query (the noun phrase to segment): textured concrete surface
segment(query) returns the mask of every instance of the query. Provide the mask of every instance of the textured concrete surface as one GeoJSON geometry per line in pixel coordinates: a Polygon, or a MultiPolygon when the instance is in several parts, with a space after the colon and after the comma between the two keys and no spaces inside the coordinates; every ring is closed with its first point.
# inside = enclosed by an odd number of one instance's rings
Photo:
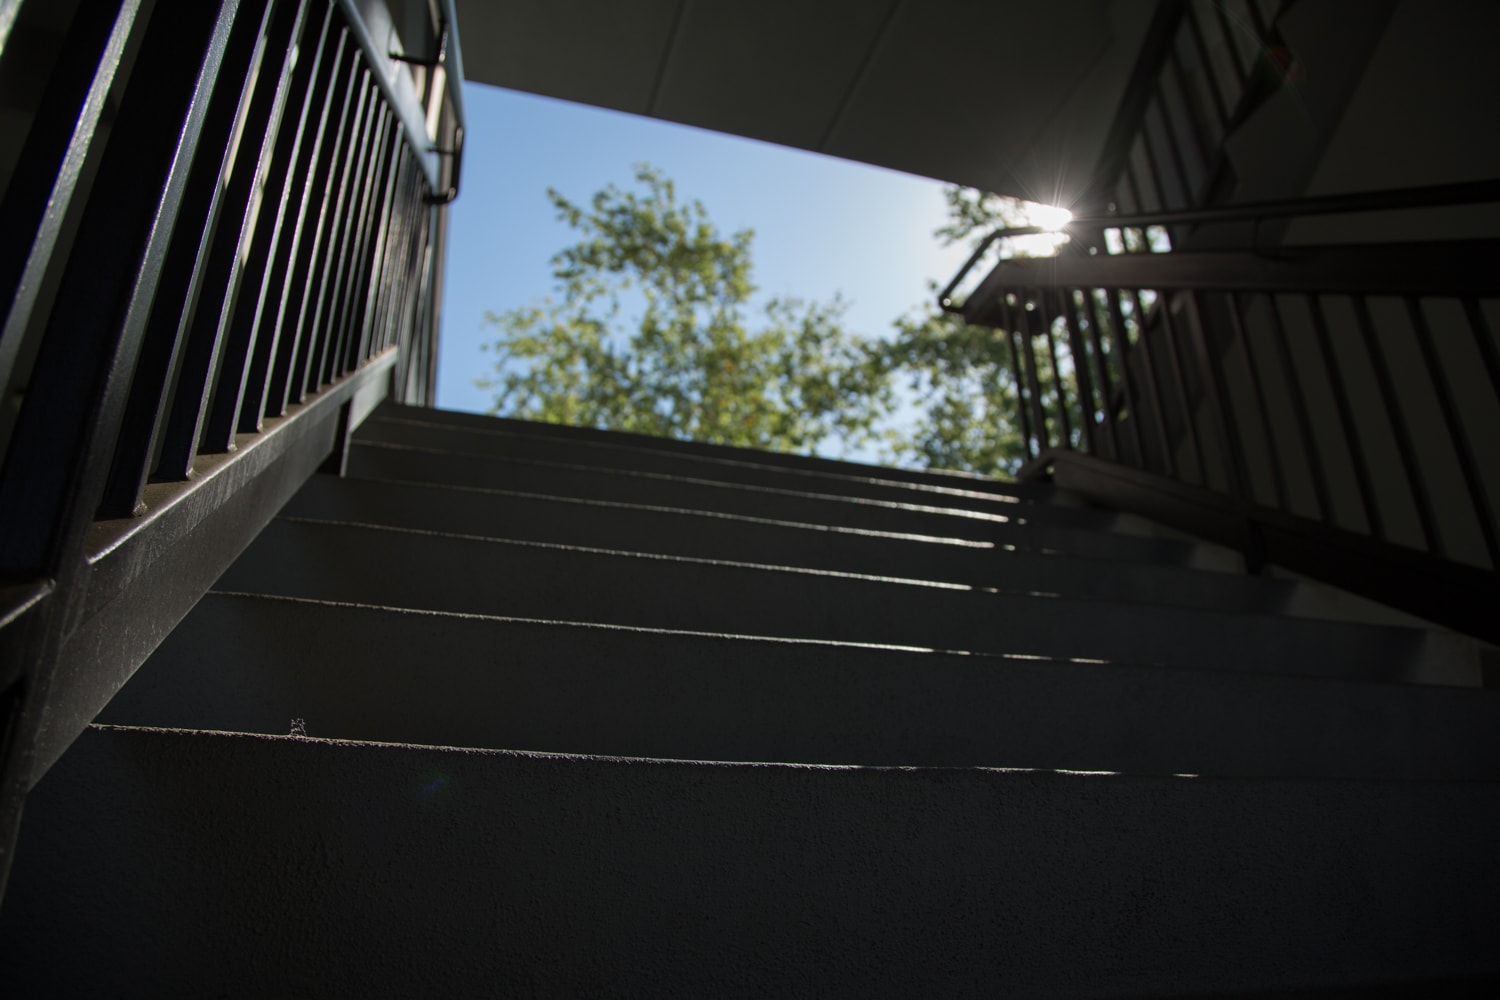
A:
{"type": "Polygon", "coordinates": [[[992,541],[909,535],[669,508],[553,497],[533,493],[319,477],[310,481],[282,512],[288,517],[380,525],[599,548],[625,548],[690,557],[753,562],[1122,600],[1230,610],[1286,611],[1309,585],[1286,580],[1186,569],[1181,566],[1000,548],[992,541]]]}
{"type": "Polygon", "coordinates": [[[890,765],[1038,767],[1230,776],[1500,779],[1500,692],[1102,664],[1008,659],[425,614],[260,597],[209,594],[102,714],[102,722],[282,734],[297,717],[313,737],[685,759],[890,765]]]}
{"type": "Polygon", "coordinates": [[[1450,679],[1436,675],[1446,664],[1420,630],[1006,593],[986,593],[973,588],[571,548],[361,526],[277,519],[222,578],[216,588],[412,608],[770,636],[900,644],[942,649],[1090,658],[1230,670],[1375,679],[1450,679]]]}
{"type": "Polygon", "coordinates": [[[376,417],[413,421],[445,427],[522,436],[560,442],[589,442],[616,448],[634,448],[680,456],[688,456],[841,477],[874,477],[883,480],[949,487],[1048,500],[1056,498],[1056,491],[1045,485],[1003,481],[967,472],[910,469],[859,463],[821,457],[741,448],[631,433],[545,423],[457,411],[442,410],[388,403],[380,409],[376,417]]]}
{"type": "Polygon", "coordinates": [[[830,524],[886,531],[973,539],[1094,556],[1196,565],[1202,560],[1212,569],[1219,564],[1192,544],[1104,532],[1083,526],[1061,525],[1044,520],[1024,520],[1024,511],[974,514],[912,502],[844,498],[838,496],[722,483],[704,479],[677,478],[528,460],[490,459],[356,441],[348,457],[350,477],[509,490],[524,482],[526,490],[559,496],[703,510],[806,523],[830,524]]]}
{"type": "Polygon", "coordinates": [[[1269,781],[992,771],[715,765],[469,752],[258,737],[96,729],[84,735],[33,797],[0,929],[0,957],[12,996],[824,996],[1133,996],[1265,991],[1500,974],[1500,862],[1492,848],[1500,791],[1494,784],[1269,781]]]}
{"type": "Polygon", "coordinates": [[[1118,518],[1115,513],[1098,510],[1048,504],[1046,487],[993,480],[963,485],[894,481],[874,469],[865,474],[791,468],[762,463],[758,452],[743,449],[734,457],[683,455],[646,444],[630,444],[617,441],[586,441],[495,428],[462,427],[437,421],[383,414],[361,429],[360,440],[438,450],[455,456],[538,461],[782,489],[802,492],[895,501],[1011,515],[1023,510],[1040,518],[1089,527],[1107,528],[1118,518]]]}

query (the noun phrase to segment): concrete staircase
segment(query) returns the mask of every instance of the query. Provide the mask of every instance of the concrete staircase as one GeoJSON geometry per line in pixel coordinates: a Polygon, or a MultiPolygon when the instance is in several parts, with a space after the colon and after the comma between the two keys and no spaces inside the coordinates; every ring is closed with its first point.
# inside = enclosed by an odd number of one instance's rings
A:
{"type": "Polygon", "coordinates": [[[315,477],[240,559],[33,792],[0,924],[0,965],[20,996],[1011,995],[1037,996],[1394,995],[1417,985],[1435,995],[1488,995],[1500,973],[1500,692],[1482,687],[1486,650],[1306,581],[1235,574],[1238,557],[1031,485],[882,469],[386,405],[355,434],[345,478],[315,477]]]}

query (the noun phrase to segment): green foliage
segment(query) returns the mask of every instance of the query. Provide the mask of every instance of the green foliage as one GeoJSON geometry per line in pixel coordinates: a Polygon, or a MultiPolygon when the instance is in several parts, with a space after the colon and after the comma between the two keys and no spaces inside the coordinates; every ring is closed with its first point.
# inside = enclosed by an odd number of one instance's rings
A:
{"type": "MultiPolygon", "coordinates": [[[[916,411],[906,429],[888,440],[890,457],[926,467],[962,470],[991,475],[1013,474],[1024,459],[1024,447],[1016,419],[1018,400],[1009,336],[1002,330],[967,325],[960,316],[938,310],[930,297],[914,313],[895,321],[895,337],[872,346],[883,366],[903,388],[916,411]]],[[[945,246],[964,241],[974,245],[996,227],[1029,225],[1024,204],[1015,199],[950,185],[944,189],[949,221],[933,233],[945,246]]],[[[939,284],[929,284],[935,298],[939,284]]]]}
{"type": "Polygon", "coordinates": [[[870,345],[882,368],[896,379],[916,410],[905,430],[887,440],[890,455],[898,461],[931,468],[957,469],[986,474],[1012,474],[1024,455],[1020,435],[1013,425],[1016,395],[1007,334],[999,330],[965,325],[962,318],[927,305],[914,314],[897,320],[895,337],[870,345]]]}
{"type": "MultiPolygon", "coordinates": [[[[969,326],[929,304],[896,322],[893,337],[861,340],[844,329],[842,300],[820,303],[777,298],[752,317],[752,231],[723,235],[711,223],[701,202],[679,202],[673,183],[656,170],[641,164],[630,191],[610,185],[584,204],[548,190],[559,217],[578,233],[578,241],[552,257],[556,293],[542,303],[485,316],[497,330],[495,375],[479,384],[495,391],[495,411],[523,418],[743,446],[806,452],[830,443],[847,450],[873,444],[882,458],[903,463],[995,474],[1015,471],[1023,452],[1015,422],[1016,393],[1006,333],[969,326]]],[[[952,221],[935,234],[951,244],[1004,222],[1025,222],[1016,201],[951,187],[946,192],[952,221]]]]}
{"type": "Polygon", "coordinates": [[[607,187],[586,204],[575,203],[553,189],[547,193],[559,215],[581,238],[552,259],[558,294],[538,305],[485,316],[500,332],[495,377],[480,384],[496,391],[495,411],[530,419],[777,450],[808,451],[828,441],[852,448],[873,439],[877,422],[892,404],[887,379],[860,342],[842,327],[843,302],[820,304],[781,298],[768,303],[754,328],[746,321],[752,292],[751,230],[724,236],[713,226],[700,202],[679,202],[672,182],[644,164],[635,171],[639,191],[607,187]]]}
{"type": "Polygon", "coordinates": [[[1002,226],[1022,226],[1030,223],[1024,204],[1017,199],[957,186],[946,186],[943,191],[950,222],[934,231],[934,235],[947,246],[965,240],[975,244],[991,231],[1002,226]]]}

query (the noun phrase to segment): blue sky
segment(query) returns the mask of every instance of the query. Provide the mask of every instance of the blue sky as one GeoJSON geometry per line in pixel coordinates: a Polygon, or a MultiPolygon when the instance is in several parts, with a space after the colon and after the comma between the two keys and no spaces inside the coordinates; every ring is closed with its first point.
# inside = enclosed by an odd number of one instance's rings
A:
{"type": "Polygon", "coordinates": [[[551,291],[550,257],[572,241],[568,228],[556,220],[544,193],[549,185],[580,201],[610,183],[628,186],[635,162],[651,162],[676,182],[679,197],[700,199],[722,232],[754,228],[755,279],[763,296],[779,295],[826,301],[840,292],[850,305],[845,321],[852,330],[874,337],[886,334],[892,321],[927,297],[926,279],[947,280],[966,256],[964,248],[940,248],[931,232],[945,220],[939,182],[763,143],[466,82],[463,94],[468,125],[461,193],[451,212],[437,402],[443,408],[484,412],[491,404],[490,394],[473,386],[491,362],[478,346],[493,336],[480,322],[486,310],[499,312],[536,301],[551,291]]]}

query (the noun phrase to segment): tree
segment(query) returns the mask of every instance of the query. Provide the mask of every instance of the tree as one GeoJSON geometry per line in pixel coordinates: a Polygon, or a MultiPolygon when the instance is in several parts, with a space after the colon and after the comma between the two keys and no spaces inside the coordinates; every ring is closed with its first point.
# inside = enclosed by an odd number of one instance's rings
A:
{"type": "MultiPolygon", "coordinates": [[[[1019,404],[1009,334],[1001,330],[967,325],[959,315],[943,312],[934,305],[939,285],[931,282],[932,297],[908,315],[895,321],[895,337],[872,346],[881,368],[895,377],[917,410],[911,423],[889,442],[892,457],[928,467],[965,470],[983,474],[1013,474],[1024,459],[1024,444],[1014,418],[1019,404]]],[[[967,241],[974,247],[995,227],[1036,224],[1027,204],[1017,199],[950,185],[944,191],[950,221],[933,233],[945,246],[967,241]]],[[[1050,252],[1055,242],[1045,235],[1039,241],[1019,242],[1009,250],[1020,255],[1050,252]]]]}
{"type": "MultiPolygon", "coordinates": [[[[529,419],[803,453],[831,443],[847,450],[872,443],[881,457],[894,462],[994,474],[1013,472],[1024,456],[1021,438],[1014,425],[1016,391],[1007,333],[971,326],[928,303],[895,322],[894,337],[859,339],[842,327],[843,301],[771,300],[751,329],[753,231],[721,235],[699,201],[679,202],[671,180],[644,164],[634,173],[638,191],[607,187],[582,205],[549,188],[548,197],[579,240],[551,258],[557,294],[536,305],[485,316],[499,331],[495,375],[479,384],[496,392],[494,411],[529,419]]],[[[1000,223],[1026,224],[1022,202],[954,187],[946,190],[951,221],[934,234],[949,243],[972,238],[1000,223]]]]}
{"type": "Polygon", "coordinates": [[[753,330],[747,319],[752,286],[751,230],[724,236],[712,224],[700,202],[679,202],[673,183],[649,166],[639,165],[634,176],[640,191],[607,187],[582,205],[549,188],[548,195],[562,220],[579,233],[579,241],[552,257],[558,295],[533,306],[485,316],[498,330],[496,375],[480,384],[496,391],[495,411],[526,418],[774,450],[807,451],[831,441],[850,449],[875,438],[877,423],[893,405],[887,377],[865,346],[842,327],[843,302],[808,303],[793,299],[772,299],[753,330]]]}
{"type": "Polygon", "coordinates": [[[1013,424],[1017,400],[1008,336],[1004,331],[965,324],[961,316],[941,312],[926,303],[913,314],[895,321],[895,337],[871,345],[879,367],[893,376],[915,410],[907,425],[886,439],[891,459],[924,467],[962,470],[991,475],[1013,473],[1025,457],[1020,434],[1013,424]]]}

